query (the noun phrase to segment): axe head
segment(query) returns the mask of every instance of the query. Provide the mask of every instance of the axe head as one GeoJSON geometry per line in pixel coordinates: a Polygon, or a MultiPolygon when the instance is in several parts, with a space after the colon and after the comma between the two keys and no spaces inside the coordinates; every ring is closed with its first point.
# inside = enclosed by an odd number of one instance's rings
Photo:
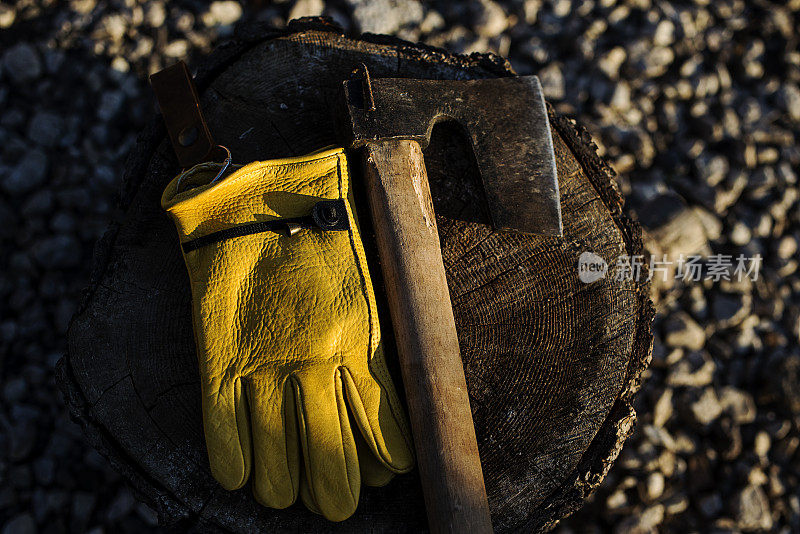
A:
{"type": "Polygon", "coordinates": [[[469,80],[429,80],[382,78],[370,79],[368,71],[363,70],[363,79],[344,81],[344,100],[351,147],[355,148],[389,139],[411,139],[426,147],[434,124],[441,120],[454,120],[464,127],[471,141],[481,175],[493,225],[496,229],[551,236],[562,236],[560,201],[553,144],[545,103],[538,78],[533,76],[469,80]]]}

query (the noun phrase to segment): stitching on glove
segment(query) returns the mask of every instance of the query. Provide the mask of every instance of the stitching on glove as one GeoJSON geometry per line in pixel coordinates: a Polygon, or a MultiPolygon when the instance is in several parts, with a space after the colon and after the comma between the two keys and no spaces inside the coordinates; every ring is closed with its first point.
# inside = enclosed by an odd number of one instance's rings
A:
{"type": "Polygon", "coordinates": [[[299,381],[291,374],[288,379],[291,384],[294,391],[295,411],[297,419],[297,424],[298,436],[300,440],[300,453],[303,458],[303,468],[306,472],[306,479],[308,482],[309,491],[315,503],[320,502],[316,495],[314,486],[312,482],[313,478],[311,475],[311,465],[307,432],[307,427],[305,413],[303,407],[302,393],[299,381]]]}
{"type": "Polygon", "coordinates": [[[250,425],[249,403],[247,401],[247,397],[249,389],[246,381],[240,376],[234,384],[234,407],[234,416],[237,428],[237,435],[242,456],[242,479],[239,484],[239,488],[243,486],[250,476],[250,472],[252,467],[252,435],[248,427],[246,444],[243,438],[241,428],[239,428],[240,419],[239,406],[244,397],[245,412],[244,417],[245,424],[250,425]],[[251,458],[248,463],[248,456],[251,458]]]}
{"type": "MultiPolygon", "coordinates": [[[[334,375],[334,391],[337,397],[336,399],[337,405],[341,399],[342,405],[337,411],[339,419],[340,431],[340,438],[343,454],[347,450],[345,446],[345,432],[348,428],[355,443],[355,436],[353,436],[353,430],[350,426],[347,411],[347,401],[343,390],[344,386],[341,374],[341,367],[338,367],[334,375]],[[342,416],[342,410],[345,411],[344,416],[347,423],[347,429],[342,416]]],[[[348,486],[350,490],[350,494],[355,508],[359,499],[361,480],[359,471],[359,480],[354,491],[349,465],[348,458],[344,455],[344,464],[347,474],[348,486]]],[[[359,470],[358,462],[356,456],[356,465],[359,470]]]]}

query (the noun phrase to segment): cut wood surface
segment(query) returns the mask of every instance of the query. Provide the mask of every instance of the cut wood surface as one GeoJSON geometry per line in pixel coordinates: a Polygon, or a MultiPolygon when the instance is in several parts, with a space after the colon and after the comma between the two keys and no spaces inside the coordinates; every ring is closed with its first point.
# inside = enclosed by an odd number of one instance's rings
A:
{"type": "MultiPolygon", "coordinates": [[[[446,272],[494,528],[499,532],[544,530],[577,507],[602,480],[632,429],[635,417],[631,401],[650,356],[652,310],[647,284],[606,278],[588,285],[578,280],[578,255],[590,250],[613,265],[621,254],[642,254],[640,229],[624,215],[611,170],[599,159],[585,131],[551,112],[564,226],[564,238],[526,236],[492,231],[472,152],[458,127],[438,125],[425,155],[446,272]]],[[[330,523],[299,505],[280,511],[257,506],[248,487],[232,493],[221,489],[210,475],[203,441],[199,381],[192,333],[189,286],[173,225],[158,206],[163,189],[180,169],[158,117],[142,135],[126,166],[119,213],[98,246],[89,290],[69,329],[68,355],[59,363],[59,380],[73,415],[83,424],[87,437],[158,511],[162,522],[209,531],[332,531],[415,532],[425,528],[426,518],[417,472],[397,477],[385,488],[364,488],[356,515],[342,523],[330,523]]],[[[492,56],[458,56],[382,36],[347,37],[320,21],[303,21],[278,32],[253,25],[211,55],[199,69],[196,78],[208,122],[216,140],[230,149],[236,163],[299,155],[340,142],[332,115],[341,81],[363,62],[374,76],[463,79],[512,75],[507,62],[492,56]]],[[[380,301],[384,293],[362,194],[359,209],[380,301]]]]}

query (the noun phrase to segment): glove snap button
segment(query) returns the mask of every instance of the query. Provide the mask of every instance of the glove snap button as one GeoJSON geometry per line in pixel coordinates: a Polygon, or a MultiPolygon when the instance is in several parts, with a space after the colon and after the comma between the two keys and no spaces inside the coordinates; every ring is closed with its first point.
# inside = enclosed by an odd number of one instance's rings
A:
{"type": "Polygon", "coordinates": [[[336,224],[339,220],[339,216],[337,210],[335,206],[327,205],[322,208],[321,213],[323,220],[328,224],[332,226],[336,224]]]}
{"type": "Polygon", "coordinates": [[[345,208],[342,200],[335,200],[333,201],[322,201],[317,203],[314,207],[312,212],[312,216],[317,225],[322,229],[327,230],[342,230],[348,228],[345,208]]]}

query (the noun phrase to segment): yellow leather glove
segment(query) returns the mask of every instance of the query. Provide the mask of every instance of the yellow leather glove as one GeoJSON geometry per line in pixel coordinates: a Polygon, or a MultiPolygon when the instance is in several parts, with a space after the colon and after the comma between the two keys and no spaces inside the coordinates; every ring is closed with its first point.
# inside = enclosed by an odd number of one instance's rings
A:
{"type": "Polygon", "coordinates": [[[335,148],[304,157],[252,163],[210,184],[221,167],[217,164],[200,164],[169,183],[161,200],[177,227],[191,284],[194,329],[201,379],[204,426],[211,471],[228,491],[242,487],[253,470],[252,489],[257,500],[268,507],[283,508],[295,503],[298,493],[309,508],[336,522],[350,516],[357,506],[361,482],[382,486],[394,473],[408,472],[413,466],[410,436],[402,407],[384,362],[375,299],[354,212],[344,150],[335,148]]]}

